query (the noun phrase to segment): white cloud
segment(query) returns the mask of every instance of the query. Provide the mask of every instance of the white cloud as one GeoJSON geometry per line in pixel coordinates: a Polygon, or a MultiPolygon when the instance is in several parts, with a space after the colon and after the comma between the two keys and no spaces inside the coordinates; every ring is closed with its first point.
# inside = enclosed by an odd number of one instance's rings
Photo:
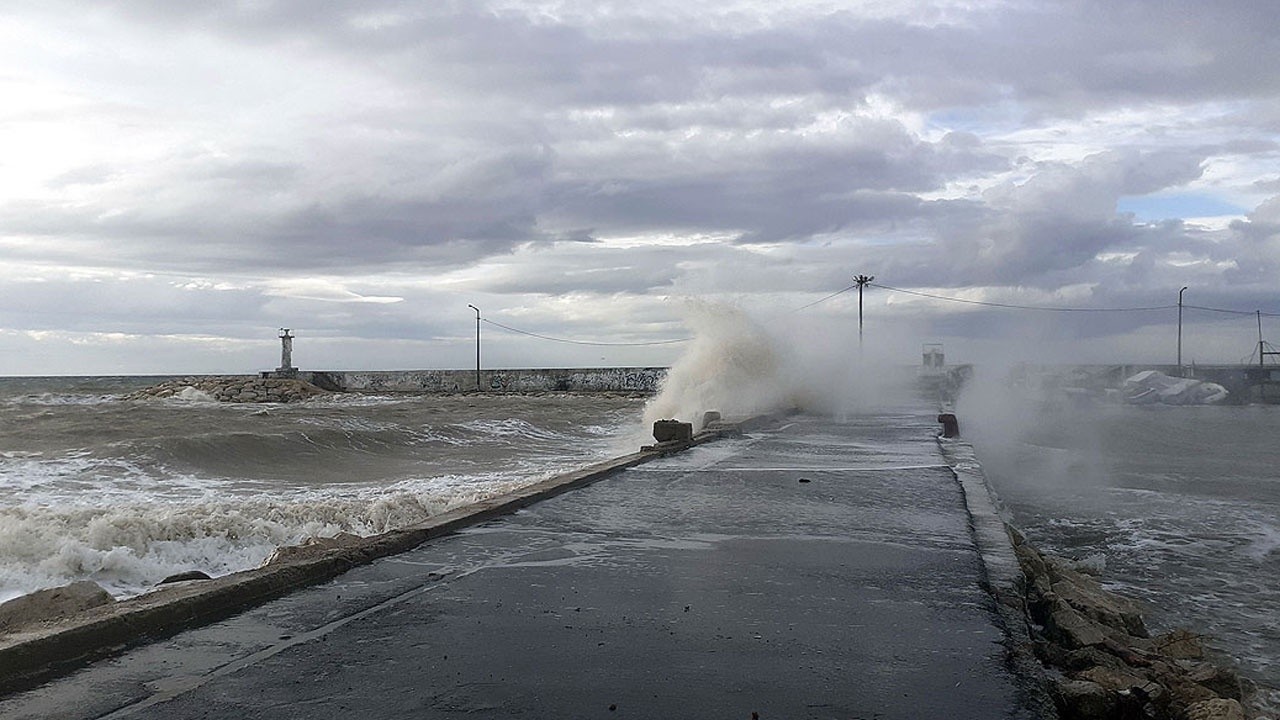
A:
{"type": "Polygon", "coordinates": [[[325,302],[386,304],[404,302],[404,297],[392,296],[364,295],[348,289],[343,282],[330,279],[314,278],[298,278],[296,279],[268,282],[264,294],[271,296],[307,300],[315,300],[325,302]]]}

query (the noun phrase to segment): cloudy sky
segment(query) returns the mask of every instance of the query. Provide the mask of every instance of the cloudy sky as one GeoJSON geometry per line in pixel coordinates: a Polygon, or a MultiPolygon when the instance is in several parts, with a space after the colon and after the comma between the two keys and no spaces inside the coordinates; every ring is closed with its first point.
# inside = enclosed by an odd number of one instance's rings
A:
{"type": "MultiPolygon", "coordinates": [[[[1026,352],[1029,359],[1173,361],[1178,288],[1192,306],[1280,313],[1280,6],[1271,0],[863,0],[413,0],[244,0],[220,2],[9,0],[0,17],[0,374],[248,372],[278,365],[277,327],[294,328],[296,363],[305,368],[469,367],[474,361],[475,314],[530,333],[592,343],[656,343],[688,336],[684,308],[691,297],[739,305],[771,323],[834,339],[856,334],[856,291],[797,312],[867,273],[883,286],[954,298],[1041,307],[1165,309],[1129,312],[1051,313],[965,305],[872,286],[865,294],[867,333],[909,361],[923,342],[944,342],[955,360],[1026,352]]],[[[679,356],[680,345],[583,345],[548,341],[485,325],[487,366],[665,364],[679,356]]],[[[1184,355],[1200,362],[1241,360],[1257,341],[1256,317],[1188,309],[1184,355]]]]}

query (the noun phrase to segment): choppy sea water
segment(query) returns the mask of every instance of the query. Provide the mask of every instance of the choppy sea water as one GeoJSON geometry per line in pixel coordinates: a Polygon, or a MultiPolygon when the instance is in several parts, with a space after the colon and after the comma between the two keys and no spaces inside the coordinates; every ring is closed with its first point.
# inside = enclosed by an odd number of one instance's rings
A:
{"type": "Polygon", "coordinates": [[[1088,407],[1021,408],[1011,413],[976,413],[967,430],[991,483],[1019,526],[1042,549],[1071,558],[1105,560],[1104,579],[1111,588],[1146,602],[1149,624],[1162,631],[1182,626],[1210,636],[1212,645],[1238,659],[1245,674],[1261,684],[1259,700],[1272,712],[1280,708],[1280,539],[1280,406],[1138,407],[1100,405],[1088,407]]]}
{"type": "Polygon", "coordinates": [[[122,395],[163,378],[0,378],[0,600],[87,577],[119,596],[140,593],[169,574],[198,568],[214,576],[257,566],[278,547],[340,532],[370,535],[416,523],[427,517],[602,458],[633,451],[645,440],[640,420],[645,401],[624,396],[520,395],[413,396],[334,395],[292,404],[223,404],[200,398],[126,401],[122,395]]]}

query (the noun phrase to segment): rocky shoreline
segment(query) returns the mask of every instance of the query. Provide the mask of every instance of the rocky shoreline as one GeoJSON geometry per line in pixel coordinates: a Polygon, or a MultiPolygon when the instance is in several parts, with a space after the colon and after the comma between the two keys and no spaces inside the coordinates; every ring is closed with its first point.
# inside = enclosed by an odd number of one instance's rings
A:
{"type": "Polygon", "coordinates": [[[201,394],[219,402],[252,403],[284,403],[297,401],[331,393],[306,381],[283,378],[266,378],[251,376],[200,376],[170,380],[136,391],[125,396],[125,400],[134,400],[177,397],[197,400],[201,394]]]}
{"type": "Polygon", "coordinates": [[[1016,529],[1008,528],[1024,579],[1021,603],[1035,655],[1047,670],[1050,693],[1063,720],[1134,718],[1157,720],[1241,720],[1264,717],[1249,703],[1254,687],[1223,660],[1213,658],[1198,635],[1182,629],[1153,637],[1148,634],[1138,603],[1104,589],[1086,566],[1039,553],[1016,529]]]}

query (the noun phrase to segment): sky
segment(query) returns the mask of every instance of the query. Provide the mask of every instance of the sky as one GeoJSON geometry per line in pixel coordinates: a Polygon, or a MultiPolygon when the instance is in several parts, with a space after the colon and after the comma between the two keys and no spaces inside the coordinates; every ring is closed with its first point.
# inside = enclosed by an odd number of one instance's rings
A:
{"type": "MultiPolygon", "coordinates": [[[[293,329],[295,364],[304,369],[470,368],[475,362],[476,307],[481,309],[484,364],[493,367],[667,365],[680,355],[690,304],[719,303],[743,309],[768,326],[845,349],[858,330],[858,292],[843,292],[859,273],[876,277],[863,294],[865,340],[911,364],[925,342],[941,342],[956,361],[1174,362],[1179,290],[1184,287],[1184,358],[1189,362],[1240,362],[1257,346],[1258,311],[1280,311],[1280,5],[1268,0],[864,0],[536,0],[330,1],[8,0],[0,15],[0,375],[251,372],[279,365],[278,328],[293,329]],[[972,303],[1105,310],[1055,313],[972,303]]],[[[1265,316],[1263,331],[1280,339],[1280,317],[1265,316]]]]}

